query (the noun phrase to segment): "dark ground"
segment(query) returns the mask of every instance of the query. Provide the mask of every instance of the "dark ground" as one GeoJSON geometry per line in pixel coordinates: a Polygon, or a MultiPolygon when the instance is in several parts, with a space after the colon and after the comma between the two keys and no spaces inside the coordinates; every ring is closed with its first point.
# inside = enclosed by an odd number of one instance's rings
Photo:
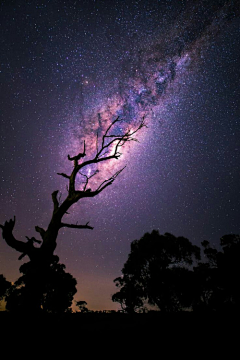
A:
{"type": "Polygon", "coordinates": [[[33,335],[38,333],[39,329],[44,329],[44,333],[46,337],[52,334],[58,334],[62,337],[75,336],[79,337],[83,335],[96,336],[104,334],[106,336],[116,335],[118,337],[125,338],[129,336],[141,337],[156,336],[159,338],[172,338],[176,337],[185,341],[198,338],[199,341],[206,342],[213,337],[219,337],[219,340],[237,336],[240,345],[240,339],[239,322],[240,318],[239,314],[231,313],[221,313],[195,314],[187,312],[172,314],[163,314],[156,312],[143,314],[105,313],[98,313],[80,314],[82,313],[67,314],[60,316],[47,314],[38,316],[15,315],[5,312],[0,312],[0,319],[1,328],[5,334],[9,334],[13,331],[21,337],[33,335]]]}
{"type": "Polygon", "coordinates": [[[78,313],[61,316],[31,316],[21,315],[15,316],[9,313],[0,312],[0,327],[1,331],[0,342],[0,359],[13,358],[19,358],[23,354],[24,358],[39,359],[37,358],[51,359],[91,358],[103,358],[109,357],[119,359],[165,359],[169,360],[182,359],[212,359],[216,360],[224,358],[229,360],[238,358],[240,339],[239,323],[240,316],[233,313],[226,314],[206,314],[181,313],[164,315],[160,313],[136,314],[130,315],[122,313],[104,314],[99,313],[82,314],[78,313]]]}

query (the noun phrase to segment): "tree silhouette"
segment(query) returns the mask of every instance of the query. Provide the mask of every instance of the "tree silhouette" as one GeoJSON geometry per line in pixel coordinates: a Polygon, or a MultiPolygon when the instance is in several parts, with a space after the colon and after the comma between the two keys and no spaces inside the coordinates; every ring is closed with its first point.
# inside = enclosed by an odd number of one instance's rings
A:
{"type": "Polygon", "coordinates": [[[85,313],[89,312],[89,311],[86,305],[87,305],[87,302],[85,301],[76,301],[76,305],[79,309],[81,313],[85,313]]]}
{"type": "Polygon", "coordinates": [[[99,167],[102,163],[117,159],[121,156],[120,150],[127,142],[136,141],[135,134],[145,126],[144,117],[138,126],[133,130],[122,124],[122,120],[117,118],[107,127],[101,138],[96,135],[96,151],[94,156],[87,157],[86,145],[84,140],[83,151],[75,156],[68,156],[68,160],[73,162],[73,169],[70,175],[63,173],[57,173],[68,180],[67,195],[61,204],[58,195],[59,191],[57,190],[52,193],[53,210],[51,218],[47,228],[45,229],[39,226],[35,227],[36,232],[40,234],[41,240],[39,240],[34,237],[30,238],[26,237],[28,241],[24,242],[16,239],[13,234],[16,218],[11,219],[0,226],[2,229],[2,235],[8,245],[17,251],[21,253],[19,260],[27,255],[31,263],[30,270],[34,276],[29,276],[28,286],[29,290],[29,297],[28,306],[32,311],[40,308],[40,299],[44,289],[44,284],[46,281],[49,268],[53,261],[53,256],[57,243],[58,234],[60,229],[65,227],[79,229],[94,229],[88,223],[80,225],[78,224],[70,224],[62,221],[63,217],[68,211],[70,207],[82,199],[95,197],[112,184],[124,168],[120,169],[107,179],[100,181],[98,175],[99,171],[99,167]],[[76,189],[76,178],[79,174],[84,180],[83,185],[78,189],[76,189]],[[95,189],[89,188],[89,182],[95,176],[95,189]],[[87,160],[83,161],[86,156],[87,160]]]}
{"type": "Polygon", "coordinates": [[[200,248],[194,245],[187,239],[183,237],[176,237],[171,234],[160,235],[155,229],[151,234],[147,233],[139,240],[136,240],[131,243],[131,251],[125,264],[122,270],[123,276],[114,280],[120,291],[113,295],[112,300],[120,303],[123,309],[128,312],[136,311],[137,308],[141,308],[145,301],[152,305],[156,305],[162,312],[182,310],[182,308],[191,306],[190,288],[193,281],[193,272],[190,268],[194,261],[200,259],[200,248]]]}
{"type": "Polygon", "coordinates": [[[195,278],[195,302],[194,309],[200,311],[239,311],[240,299],[239,272],[240,242],[240,236],[235,234],[231,234],[225,235],[220,239],[221,250],[211,247],[209,242],[205,240],[202,244],[206,261],[199,263],[197,267],[194,268],[195,278]]]}
{"type": "Polygon", "coordinates": [[[112,299],[113,302],[118,302],[121,306],[122,310],[123,310],[128,313],[133,313],[143,309],[145,295],[144,290],[142,285],[135,281],[135,279],[127,276],[126,274],[125,276],[116,278],[114,281],[116,285],[120,290],[117,293],[113,294],[112,299]]]}
{"type": "Polygon", "coordinates": [[[11,286],[11,283],[8,281],[6,279],[1,273],[0,275],[0,301],[4,299],[7,294],[7,292],[11,286]]]}
{"type": "Polygon", "coordinates": [[[20,271],[23,275],[13,284],[6,298],[7,305],[6,306],[7,310],[14,312],[28,312],[35,309],[36,303],[32,304],[33,299],[38,300],[38,306],[46,313],[52,313],[59,314],[70,311],[70,309],[74,295],[77,291],[76,287],[77,281],[73,278],[71,274],[65,272],[65,265],[59,263],[59,259],[57,256],[53,256],[52,261],[45,274],[41,274],[41,278],[37,278],[37,274],[32,261],[24,264],[20,267],[20,271]],[[33,282],[36,286],[32,286],[33,282]]]}

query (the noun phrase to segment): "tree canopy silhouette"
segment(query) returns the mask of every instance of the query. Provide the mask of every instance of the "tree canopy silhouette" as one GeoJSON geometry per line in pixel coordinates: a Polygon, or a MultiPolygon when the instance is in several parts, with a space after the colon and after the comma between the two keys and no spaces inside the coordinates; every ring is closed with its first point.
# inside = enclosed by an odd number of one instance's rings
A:
{"type": "Polygon", "coordinates": [[[155,229],[151,234],[147,233],[139,240],[131,242],[131,251],[122,270],[122,276],[114,280],[119,290],[112,296],[112,300],[119,303],[126,312],[141,311],[146,304],[155,305],[163,312],[176,311],[187,309],[199,312],[214,312],[219,311],[223,312],[230,311],[239,312],[240,299],[239,272],[240,242],[240,236],[235,234],[224,235],[220,240],[220,250],[213,247],[205,240],[201,243],[204,257],[202,262],[200,254],[201,249],[193,244],[187,239],[183,237],[176,237],[168,233],[161,235],[155,229]]]}
{"type": "Polygon", "coordinates": [[[86,313],[90,311],[88,309],[87,307],[87,303],[88,302],[84,301],[79,300],[81,301],[76,301],[76,306],[80,309],[78,310],[82,313],[86,313]]]}
{"type": "Polygon", "coordinates": [[[151,234],[147,232],[140,240],[136,240],[131,243],[131,251],[125,264],[122,270],[122,277],[116,278],[114,281],[120,290],[111,297],[114,302],[119,302],[124,310],[128,312],[132,312],[142,308],[145,302],[151,305],[155,305],[163,312],[180,310],[185,306],[190,306],[190,298],[189,294],[191,285],[193,278],[193,272],[190,267],[194,261],[200,259],[200,248],[194,245],[187,239],[183,237],[176,237],[168,232],[164,235],[160,235],[158,231],[154,230],[151,234]]]}
{"type": "Polygon", "coordinates": [[[194,268],[195,276],[195,282],[194,286],[195,290],[195,298],[194,309],[200,311],[239,311],[240,299],[239,272],[240,242],[240,236],[236,234],[231,234],[225,235],[220,239],[220,245],[221,249],[219,250],[211,246],[209,242],[205,240],[202,244],[205,257],[205,262],[200,262],[197,267],[194,268]]]}
{"type": "Polygon", "coordinates": [[[0,301],[4,299],[7,294],[8,289],[11,287],[11,283],[8,281],[6,279],[1,273],[0,275],[0,301]]]}
{"type": "Polygon", "coordinates": [[[102,137],[96,136],[96,148],[95,155],[92,156],[92,151],[89,150],[89,158],[87,154],[87,147],[84,139],[83,151],[74,156],[68,155],[68,160],[73,162],[73,169],[71,174],[59,173],[57,174],[68,180],[67,195],[61,203],[58,195],[59,191],[55,190],[52,194],[53,209],[51,218],[46,229],[39,226],[35,226],[36,232],[40,235],[41,239],[32,238],[27,237],[27,242],[17,240],[13,234],[16,218],[11,219],[0,226],[2,229],[2,235],[8,245],[20,253],[19,260],[27,256],[30,258],[29,272],[31,271],[34,276],[29,276],[28,287],[32,289],[28,293],[31,298],[27,305],[32,304],[31,308],[32,312],[34,303],[39,310],[41,295],[44,290],[44,284],[47,280],[49,268],[53,262],[53,255],[57,245],[57,239],[59,230],[63,228],[86,229],[93,229],[88,222],[85,224],[73,224],[64,222],[63,217],[68,211],[70,207],[82,199],[95,197],[112,184],[124,168],[120,169],[107,179],[99,180],[99,167],[103,162],[107,162],[118,159],[121,155],[120,150],[125,144],[131,141],[138,141],[135,137],[136,133],[145,126],[144,117],[137,127],[133,130],[123,125],[121,119],[117,118],[109,125],[107,125],[102,137]],[[78,189],[76,185],[76,178],[79,174],[84,180],[83,184],[78,189]],[[95,176],[95,189],[90,188],[89,182],[95,176]],[[36,282],[38,285],[38,291],[36,287],[36,282]]]}
{"type": "Polygon", "coordinates": [[[6,304],[6,309],[15,312],[19,312],[23,313],[35,308],[37,303],[32,304],[33,299],[38,300],[38,306],[46,313],[50,313],[59,314],[70,311],[73,299],[73,297],[77,291],[76,286],[77,282],[71,274],[65,272],[65,265],[59,263],[59,259],[57,256],[53,256],[52,261],[47,271],[46,277],[42,274],[41,278],[39,278],[33,262],[24,263],[20,268],[20,272],[23,274],[12,286],[6,297],[7,306],[6,304]],[[34,296],[34,291],[37,291],[38,296],[34,296]],[[36,286],[32,286],[33,282],[36,286]],[[40,288],[42,292],[38,292],[40,288]]]}

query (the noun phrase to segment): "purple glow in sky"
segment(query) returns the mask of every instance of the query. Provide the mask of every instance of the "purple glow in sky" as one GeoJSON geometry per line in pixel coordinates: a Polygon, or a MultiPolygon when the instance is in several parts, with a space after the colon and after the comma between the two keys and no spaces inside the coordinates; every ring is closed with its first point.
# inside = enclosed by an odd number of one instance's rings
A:
{"type": "MultiPolygon", "coordinates": [[[[217,244],[220,237],[228,233],[239,233],[240,204],[239,187],[240,92],[239,88],[240,66],[240,26],[238,1],[180,1],[175,0],[153,1],[63,1],[2,1],[1,6],[1,113],[1,201],[0,224],[16,215],[15,237],[21,240],[35,235],[34,226],[46,227],[50,219],[52,206],[51,193],[56,189],[66,194],[66,182],[57,172],[69,173],[72,165],[66,158],[82,151],[84,138],[88,157],[96,150],[96,133],[101,134],[118,115],[123,119],[123,125],[134,129],[144,115],[148,126],[137,135],[139,141],[124,149],[122,159],[99,167],[103,179],[127,164],[127,166],[114,183],[97,197],[77,203],[66,217],[71,222],[91,223],[95,230],[63,229],[59,236],[56,253],[68,271],[77,279],[79,289],[74,299],[87,301],[89,309],[117,309],[118,305],[111,302],[111,295],[116,291],[113,281],[119,275],[130,250],[130,243],[156,228],[161,233],[170,232],[177,236],[184,236],[197,245],[205,239],[217,244]]],[[[0,271],[8,280],[15,281],[19,276],[19,267],[25,259],[18,261],[18,254],[0,240],[0,271]]]]}

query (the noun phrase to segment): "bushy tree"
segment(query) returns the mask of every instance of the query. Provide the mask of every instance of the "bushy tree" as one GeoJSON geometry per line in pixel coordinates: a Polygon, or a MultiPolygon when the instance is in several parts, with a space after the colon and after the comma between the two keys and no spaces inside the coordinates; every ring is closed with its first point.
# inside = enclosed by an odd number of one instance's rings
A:
{"type": "Polygon", "coordinates": [[[203,241],[202,244],[205,257],[205,262],[201,262],[194,270],[195,276],[195,300],[194,309],[200,311],[239,311],[240,299],[239,272],[240,242],[240,236],[235,234],[231,234],[225,235],[220,239],[220,251],[210,245],[208,241],[203,241]]]}
{"type": "Polygon", "coordinates": [[[114,302],[118,302],[121,306],[122,310],[128,313],[132,313],[135,312],[140,311],[143,309],[144,301],[144,293],[143,288],[140,284],[136,283],[135,279],[125,274],[124,276],[116,278],[114,281],[115,285],[119,288],[119,291],[112,296],[112,301],[114,302]]]}
{"type": "Polygon", "coordinates": [[[29,312],[36,303],[37,300],[39,308],[42,312],[59,314],[70,311],[74,295],[77,291],[76,287],[77,283],[73,276],[65,271],[65,265],[59,263],[59,259],[57,256],[53,256],[53,260],[49,267],[46,268],[45,274],[42,273],[40,279],[38,276],[38,271],[34,268],[34,264],[30,262],[24,264],[20,267],[20,271],[23,275],[13,284],[6,298],[7,305],[6,306],[7,310],[14,312],[29,312]],[[34,300],[35,304],[32,304],[32,300],[34,300]],[[32,285],[34,282],[35,286],[32,285]]]}
{"type": "Polygon", "coordinates": [[[155,305],[163,312],[180,310],[184,307],[191,305],[192,299],[190,293],[191,286],[193,282],[193,270],[190,268],[193,262],[200,259],[200,248],[194,245],[187,239],[183,237],[176,237],[169,233],[161,235],[155,230],[151,233],[146,233],[140,240],[136,240],[131,243],[131,251],[125,264],[122,270],[122,277],[115,279],[116,284],[120,290],[112,296],[112,300],[121,304],[122,308],[129,312],[134,311],[143,305],[146,300],[150,305],[155,305]]]}
{"type": "Polygon", "coordinates": [[[4,274],[0,274],[0,301],[4,299],[7,294],[7,292],[10,288],[11,287],[11,283],[8,281],[6,279],[3,275],[4,274]]]}
{"type": "Polygon", "coordinates": [[[85,313],[89,312],[88,308],[87,307],[87,303],[88,302],[84,301],[78,300],[80,301],[76,301],[76,305],[79,309],[81,313],[85,313]]]}

